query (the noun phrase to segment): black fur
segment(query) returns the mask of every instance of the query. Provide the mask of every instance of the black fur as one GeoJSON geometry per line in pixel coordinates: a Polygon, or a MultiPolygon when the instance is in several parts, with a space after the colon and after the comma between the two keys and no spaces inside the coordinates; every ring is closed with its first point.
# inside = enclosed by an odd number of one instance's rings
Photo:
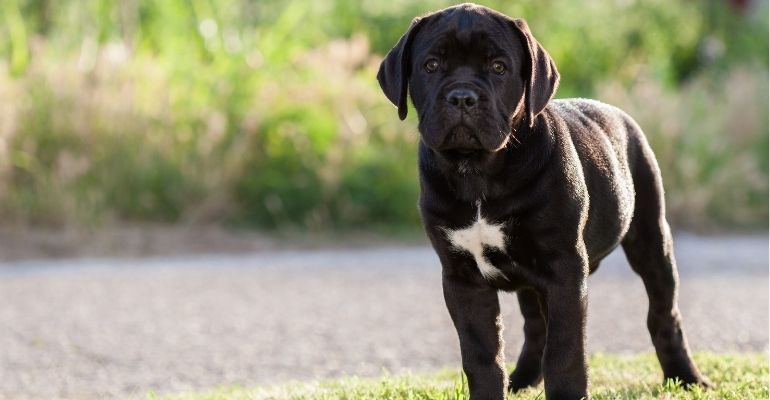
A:
{"type": "Polygon", "coordinates": [[[460,338],[463,367],[468,378],[472,399],[503,399],[508,389],[515,391],[544,381],[547,399],[576,399],[589,396],[585,344],[586,280],[608,253],[621,244],[633,269],[642,277],[649,296],[648,326],[665,378],[679,378],[686,384],[710,385],[691,360],[677,305],[677,273],[665,211],[662,182],[656,160],[639,126],[624,111],[595,101],[582,99],[552,100],[560,78],[553,61],[524,23],[478,5],[462,4],[417,19],[383,61],[377,77],[383,90],[405,119],[407,88],[417,111],[421,141],[419,146],[420,206],[424,226],[443,267],[445,301],[460,338]],[[451,246],[446,232],[471,226],[479,211],[486,220],[503,226],[506,248],[484,247],[484,258],[502,272],[502,276],[484,279],[472,256],[451,246]],[[508,378],[503,359],[502,327],[497,291],[516,291],[524,319],[525,342],[514,371],[508,378]]]}

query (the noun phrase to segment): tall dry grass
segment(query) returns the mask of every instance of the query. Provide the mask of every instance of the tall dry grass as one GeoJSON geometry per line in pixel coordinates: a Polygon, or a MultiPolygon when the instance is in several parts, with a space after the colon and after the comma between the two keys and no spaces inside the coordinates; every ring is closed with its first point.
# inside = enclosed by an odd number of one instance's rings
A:
{"type": "Polygon", "coordinates": [[[211,82],[179,82],[167,68],[144,56],[121,57],[121,51],[107,46],[52,64],[44,43],[34,50],[27,74],[17,79],[0,73],[0,153],[0,207],[5,223],[36,224],[101,224],[124,220],[215,222],[245,220],[265,228],[284,225],[320,228],[366,224],[416,224],[415,137],[412,125],[401,125],[372,81],[379,59],[370,52],[366,38],[356,36],[347,40],[333,40],[323,46],[302,53],[275,79],[255,72],[251,80],[221,79],[214,74],[200,78],[211,82]],[[195,97],[201,86],[206,86],[221,102],[195,97]],[[370,187],[372,178],[379,183],[370,187]]]}
{"type": "MultiPolygon", "coordinates": [[[[374,79],[380,57],[398,38],[412,16],[450,4],[445,1],[362,3],[338,0],[326,3],[230,0],[219,2],[131,1],[116,3],[105,0],[45,2],[11,0],[3,17],[13,24],[0,25],[0,219],[3,224],[96,225],[137,221],[228,223],[268,228],[328,229],[382,226],[418,227],[415,116],[401,123],[374,79]]],[[[741,14],[705,1],[686,5],[663,0],[579,3],[557,0],[515,2],[491,1],[484,3],[530,21],[536,35],[554,55],[564,78],[559,95],[596,97],[627,109],[648,133],[664,173],[671,217],[679,226],[705,229],[713,227],[767,228],[767,38],[755,34],[766,31],[768,13],[741,14]],[[594,18],[573,18],[588,11],[594,18]]]]}
{"type": "Polygon", "coordinates": [[[676,90],[667,90],[650,78],[640,79],[628,88],[612,83],[604,85],[599,91],[599,98],[627,110],[640,124],[654,149],[664,177],[668,212],[671,220],[679,227],[702,229],[712,229],[722,226],[753,228],[767,228],[768,218],[768,69],[757,66],[738,66],[723,75],[707,73],[695,77],[676,90]]]}

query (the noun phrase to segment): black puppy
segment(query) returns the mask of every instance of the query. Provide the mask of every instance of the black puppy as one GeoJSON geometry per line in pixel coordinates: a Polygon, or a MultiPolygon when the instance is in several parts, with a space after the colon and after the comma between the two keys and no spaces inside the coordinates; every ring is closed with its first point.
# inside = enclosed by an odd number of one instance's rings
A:
{"type": "Polygon", "coordinates": [[[624,111],[589,99],[551,100],[560,79],[555,64],[524,23],[478,5],[463,4],[417,18],[382,62],[377,78],[387,98],[397,106],[400,119],[406,118],[408,90],[419,117],[420,210],[426,230],[442,264],[445,301],[460,338],[462,361],[473,399],[503,399],[508,387],[513,391],[544,382],[547,399],[576,399],[588,396],[585,332],[587,277],[616,246],[621,244],[633,269],[643,278],[649,299],[648,326],[665,378],[678,378],[686,384],[710,385],[691,360],[677,304],[677,273],[669,227],[666,220],[661,175],[654,156],[639,126],[624,111]],[[516,291],[523,316],[525,341],[514,372],[506,377],[498,290],[516,291]]]}

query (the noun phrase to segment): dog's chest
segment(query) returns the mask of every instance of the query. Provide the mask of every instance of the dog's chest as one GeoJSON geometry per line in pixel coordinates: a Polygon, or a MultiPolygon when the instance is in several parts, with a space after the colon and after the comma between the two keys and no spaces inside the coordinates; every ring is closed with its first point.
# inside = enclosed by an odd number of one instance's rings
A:
{"type": "Polygon", "coordinates": [[[469,225],[461,228],[451,229],[445,228],[446,237],[454,251],[463,252],[473,257],[479,270],[483,277],[490,280],[501,277],[505,278],[503,272],[497,267],[493,263],[485,254],[491,251],[506,254],[506,245],[507,239],[505,233],[505,225],[501,223],[496,223],[483,216],[481,208],[481,202],[476,202],[476,216],[469,225]]]}

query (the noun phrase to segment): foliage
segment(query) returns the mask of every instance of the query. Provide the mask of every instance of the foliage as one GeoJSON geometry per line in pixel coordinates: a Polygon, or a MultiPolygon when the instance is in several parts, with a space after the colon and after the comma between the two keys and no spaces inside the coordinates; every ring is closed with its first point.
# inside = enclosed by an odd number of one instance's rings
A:
{"type": "MultiPolygon", "coordinates": [[[[716,389],[705,391],[699,388],[687,392],[678,381],[668,381],[661,385],[659,364],[653,355],[624,356],[596,355],[591,358],[591,397],[598,400],[623,399],[683,399],[694,400],[717,399],[756,399],[767,398],[770,394],[767,378],[769,372],[766,354],[742,355],[697,354],[694,359],[716,385],[716,389]]],[[[315,383],[305,383],[248,389],[242,388],[220,388],[213,391],[164,396],[148,395],[148,399],[181,400],[268,399],[277,400],[291,399],[326,400],[390,399],[395,400],[438,399],[452,400],[468,398],[467,383],[459,371],[453,370],[426,375],[412,375],[396,377],[385,376],[379,379],[351,378],[315,383]]],[[[542,384],[537,388],[528,389],[516,395],[508,396],[509,400],[543,398],[542,384]]]]}
{"type": "Polygon", "coordinates": [[[738,226],[756,228],[767,228],[768,154],[768,136],[759,132],[768,132],[767,103],[767,70],[759,68],[734,68],[723,75],[712,70],[694,77],[681,86],[675,94],[665,90],[650,80],[639,80],[628,88],[613,84],[601,87],[599,97],[628,111],[639,122],[655,152],[662,171],[670,219],[679,227],[715,229],[720,226],[738,226]]]}
{"type": "MultiPolygon", "coordinates": [[[[231,222],[264,228],[287,227],[316,229],[418,225],[414,114],[402,124],[374,81],[379,59],[399,37],[413,16],[451,4],[440,0],[349,1],[143,0],[105,1],[5,0],[0,8],[0,122],[0,215],[6,223],[101,224],[113,221],[138,220],[231,222]]],[[[651,137],[666,179],[672,216],[687,227],[767,227],[767,2],[757,2],[754,12],[741,13],[711,1],[682,2],[628,0],[612,2],[533,1],[484,3],[511,15],[526,17],[537,37],[554,56],[563,78],[559,96],[598,97],[628,108],[651,137]]]]}

